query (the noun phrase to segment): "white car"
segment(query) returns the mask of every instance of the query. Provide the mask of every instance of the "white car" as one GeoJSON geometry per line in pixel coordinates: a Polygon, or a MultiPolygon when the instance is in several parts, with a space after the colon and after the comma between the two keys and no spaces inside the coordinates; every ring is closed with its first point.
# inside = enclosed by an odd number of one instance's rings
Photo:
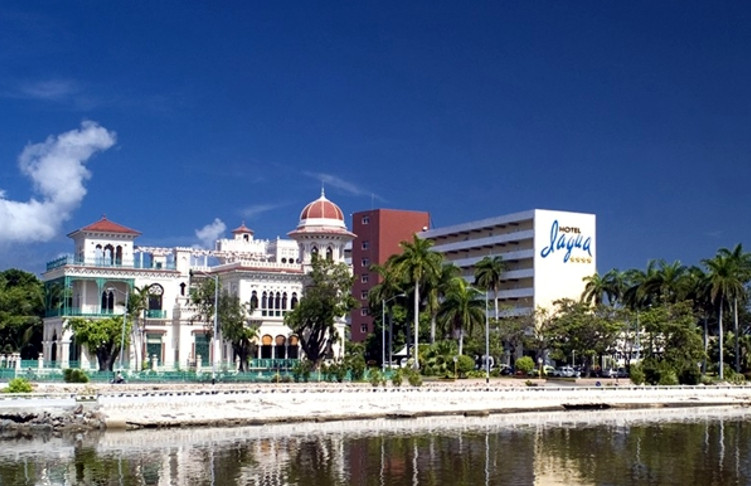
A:
{"type": "Polygon", "coordinates": [[[578,373],[573,367],[569,366],[561,366],[554,371],[554,376],[570,378],[573,377],[578,377],[578,373]]]}

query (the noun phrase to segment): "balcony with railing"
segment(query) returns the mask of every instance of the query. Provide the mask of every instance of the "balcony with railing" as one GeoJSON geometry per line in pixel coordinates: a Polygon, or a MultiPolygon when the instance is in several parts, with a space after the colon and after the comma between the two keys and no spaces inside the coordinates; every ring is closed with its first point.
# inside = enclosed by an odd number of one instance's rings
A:
{"type": "Polygon", "coordinates": [[[78,258],[72,255],[65,255],[46,263],[46,269],[48,272],[61,267],[70,266],[97,268],[130,269],[170,270],[174,270],[175,266],[173,262],[156,261],[150,259],[138,260],[123,260],[123,261],[104,259],[86,259],[78,258]]]}
{"type": "MultiPolygon", "coordinates": [[[[106,309],[98,309],[92,306],[74,307],[63,306],[63,307],[45,310],[45,317],[73,317],[96,318],[103,318],[117,316],[122,316],[122,310],[115,311],[106,309]]],[[[167,319],[167,310],[147,310],[144,313],[146,319],[167,319]]]]}

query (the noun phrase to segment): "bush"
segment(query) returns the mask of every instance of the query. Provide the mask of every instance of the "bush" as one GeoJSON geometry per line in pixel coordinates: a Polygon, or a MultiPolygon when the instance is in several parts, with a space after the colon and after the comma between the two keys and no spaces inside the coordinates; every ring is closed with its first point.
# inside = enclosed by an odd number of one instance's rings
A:
{"type": "Polygon", "coordinates": [[[312,365],[310,361],[304,360],[298,360],[294,366],[292,370],[293,377],[296,382],[308,382],[312,371],[312,365]]]}
{"type": "Polygon", "coordinates": [[[659,380],[657,384],[663,386],[671,386],[678,385],[679,381],[677,375],[673,369],[664,369],[660,374],[659,380]]]}
{"type": "Polygon", "coordinates": [[[682,370],[678,377],[679,383],[685,385],[698,385],[701,381],[701,372],[699,368],[695,366],[682,370]]]}
{"type": "Polygon", "coordinates": [[[385,382],[385,381],[381,372],[378,368],[370,368],[368,371],[368,380],[372,386],[377,387],[385,382]]]}
{"type": "Polygon", "coordinates": [[[456,368],[458,375],[458,377],[465,378],[467,377],[467,373],[474,370],[475,364],[474,360],[470,356],[464,355],[460,355],[457,359],[456,364],[456,368]]]}
{"type": "Polygon", "coordinates": [[[397,368],[392,375],[391,378],[392,385],[396,387],[399,387],[403,384],[404,376],[403,370],[401,368],[397,368]]]}
{"type": "Polygon", "coordinates": [[[517,359],[515,363],[515,370],[520,371],[525,375],[526,375],[535,368],[535,364],[533,359],[528,356],[524,356],[517,359]]]}
{"type": "Polygon", "coordinates": [[[23,378],[14,378],[9,381],[8,387],[3,390],[3,392],[8,393],[31,393],[33,389],[31,383],[27,380],[23,378]]]}
{"type": "Polygon", "coordinates": [[[66,383],[89,383],[89,378],[83,370],[79,369],[72,369],[68,368],[63,370],[63,378],[66,383]]]}
{"type": "Polygon", "coordinates": [[[418,370],[413,369],[409,367],[406,372],[407,378],[411,386],[418,387],[422,385],[422,378],[418,370]]]}
{"type": "Polygon", "coordinates": [[[645,383],[645,373],[640,365],[631,365],[630,370],[630,378],[631,382],[637,385],[641,385],[645,383]]]}
{"type": "Polygon", "coordinates": [[[361,355],[357,355],[355,356],[349,356],[345,358],[345,362],[350,372],[351,380],[354,381],[361,381],[363,378],[365,373],[366,367],[365,358],[361,355]]]}

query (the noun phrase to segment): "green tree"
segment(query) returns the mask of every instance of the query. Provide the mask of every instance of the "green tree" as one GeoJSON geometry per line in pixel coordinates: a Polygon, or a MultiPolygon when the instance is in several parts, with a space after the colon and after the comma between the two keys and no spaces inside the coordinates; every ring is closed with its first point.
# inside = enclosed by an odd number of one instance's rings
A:
{"type": "Polygon", "coordinates": [[[77,343],[85,347],[97,357],[99,371],[112,371],[114,363],[121,350],[120,344],[122,339],[123,331],[125,335],[125,348],[129,343],[129,338],[131,323],[125,323],[125,332],[123,328],[123,316],[118,316],[110,318],[97,320],[78,318],[71,318],[68,322],[67,328],[73,332],[77,343]]]}
{"type": "Polygon", "coordinates": [[[647,381],[654,384],[660,382],[672,372],[681,383],[694,384],[698,383],[699,366],[703,357],[702,343],[690,302],[681,302],[676,304],[666,304],[652,307],[640,314],[640,319],[644,329],[644,335],[642,340],[644,360],[643,365],[647,381]]]}
{"type": "Polygon", "coordinates": [[[426,289],[427,299],[426,306],[430,316],[430,342],[432,345],[435,341],[438,317],[442,301],[451,284],[452,280],[460,275],[460,270],[455,264],[442,264],[440,272],[436,279],[429,280],[426,284],[426,289]]]}
{"type": "Polygon", "coordinates": [[[257,337],[260,323],[249,319],[254,309],[250,308],[248,304],[243,304],[237,295],[230,295],[223,293],[219,299],[218,320],[222,337],[231,343],[235,355],[239,361],[239,371],[243,372],[248,370],[248,358],[253,355],[255,347],[253,340],[257,337]]]}
{"type": "MultiPolygon", "coordinates": [[[[222,291],[219,282],[215,278],[204,277],[199,279],[191,286],[189,294],[191,303],[195,313],[192,320],[198,320],[203,323],[207,336],[212,337],[214,328],[213,321],[215,313],[215,308],[218,298],[218,293],[222,291]]],[[[196,277],[191,271],[191,278],[196,277]]]]}
{"type": "Polygon", "coordinates": [[[401,242],[402,253],[395,256],[392,263],[396,272],[406,284],[406,288],[411,290],[413,294],[414,344],[414,369],[419,369],[418,347],[419,331],[420,287],[437,278],[440,273],[443,256],[431,250],[433,243],[428,240],[421,239],[415,234],[412,242],[401,242]]]}
{"type": "Polygon", "coordinates": [[[23,359],[35,359],[41,350],[42,330],[42,319],[44,315],[44,288],[41,282],[32,274],[16,269],[11,269],[0,272],[0,349],[5,349],[15,352],[20,352],[23,359]]]}
{"type": "Polygon", "coordinates": [[[566,299],[555,302],[556,311],[551,329],[551,347],[559,357],[566,358],[574,353],[582,359],[585,365],[585,375],[589,372],[594,364],[596,357],[610,352],[615,346],[616,341],[620,333],[627,329],[628,317],[628,311],[601,304],[594,308],[583,302],[566,299]]]}
{"type": "Polygon", "coordinates": [[[480,291],[468,285],[462,277],[454,277],[446,293],[438,314],[438,320],[454,331],[455,335],[458,335],[458,349],[459,355],[463,355],[463,341],[465,329],[470,335],[475,324],[481,325],[485,318],[485,304],[480,298],[480,291]]]}
{"type": "Polygon", "coordinates": [[[723,316],[726,305],[733,296],[743,293],[743,286],[737,268],[737,264],[732,258],[720,252],[712,259],[703,260],[704,265],[707,267],[710,296],[717,309],[718,315],[719,362],[718,371],[718,375],[720,380],[724,379],[724,358],[723,354],[724,348],[724,343],[723,316]]]}
{"type": "Polygon", "coordinates": [[[340,338],[335,327],[336,320],[341,318],[355,307],[356,302],[351,293],[353,278],[347,265],[333,262],[327,259],[314,257],[311,271],[308,275],[304,293],[297,307],[285,316],[285,322],[300,338],[300,342],[308,360],[317,368],[331,348],[340,338]]]}
{"type": "Polygon", "coordinates": [[[581,297],[581,301],[587,304],[594,305],[599,305],[603,303],[604,299],[606,284],[605,279],[597,272],[592,275],[584,278],[585,286],[581,297]]]}
{"type": "Polygon", "coordinates": [[[498,294],[502,280],[503,275],[506,269],[505,264],[501,256],[487,256],[475,264],[474,277],[474,286],[487,292],[492,290],[494,302],[494,316],[496,322],[499,318],[498,294]]]}
{"type": "MultiPolygon", "coordinates": [[[[732,250],[725,248],[720,249],[717,253],[731,260],[735,269],[735,275],[742,285],[734,290],[730,296],[733,303],[734,329],[734,335],[739,337],[738,300],[745,300],[747,296],[746,286],[751,278],[751,253],[744,252],[741,244],[737,244],[732,250]]],[[[736,373],[740,373],[740,351],[739,346],[740,342],[739,338],[734,340],[735,358],[735,369],[736,373]]]]}

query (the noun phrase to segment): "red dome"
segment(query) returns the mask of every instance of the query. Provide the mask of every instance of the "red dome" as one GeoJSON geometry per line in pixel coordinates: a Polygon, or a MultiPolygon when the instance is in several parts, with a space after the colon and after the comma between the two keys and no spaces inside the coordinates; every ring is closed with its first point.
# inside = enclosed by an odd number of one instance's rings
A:
{"type": "Polygon", "coordinates": [[[300,218],[301,221],[312,219],[330,219],[344,221],[344,216],[342,210],[335,204],[327,199],[322,191],[321,197],[305,206],[301,213],[300,218]]]}

